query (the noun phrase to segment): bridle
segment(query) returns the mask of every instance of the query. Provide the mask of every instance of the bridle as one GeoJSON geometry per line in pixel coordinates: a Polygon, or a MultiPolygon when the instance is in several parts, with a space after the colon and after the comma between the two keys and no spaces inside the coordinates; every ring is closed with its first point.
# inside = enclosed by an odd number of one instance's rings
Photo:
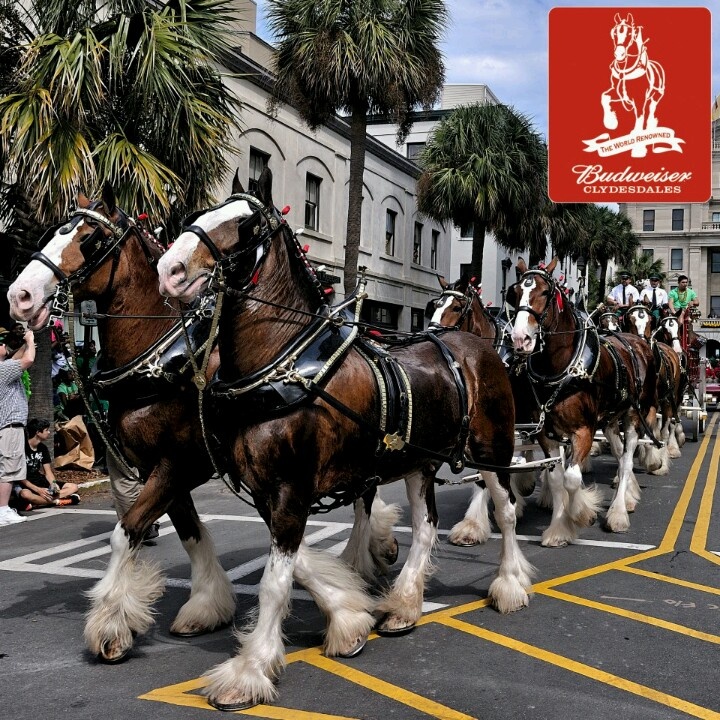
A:
{"type": "MultiPolygon", "coordinates": [[[[32,254],[31,259],[40,262],[50,269],[58,281],[53,296],[53,301],[49,319],[55,316],[61,316],[67,309],[72,289],[85,282],[112,256],[113,260],[106,293],[112,287],[122,245],[133,231],[137,231],[138,227],[126,213],[118,208],[120,218],[118,222],[114,222],[95,209],[102,203],[97,201],[88,208],[76,208],[71,214],[67,222],[49,228],[40,239],[38,243],[40,250],[32,254]],[[84,217],[96,223],[92,233],[80,241],[80,251],[85,261],[81,266],[68,275],[41,251],[58,231],[62,234],[68,234],[84,217]],[[110,231],[109,235],[105,234],[103,228],[110,231]]],[[[136,232],[142,249],[149,264],[153,264],[155,259],[143,239],[141,233],[136,232]]]]}
{"type": "Polygon", "coordinates": [[[429,322],[428,329],[437,329],[451,327],[457,329],[461,326],[471,309],[472,302],[477,293],[469,284],[467,289],[464,293],[453,289],[448,288],[442,291],[435,302],[435,306],[438,307],[444,298],[456,298],[460,303],[461,307],[459,315],[457,320],[453,326],[444,326],[440,323],[434,322],[429,322]]]}
{"type": "Polygon", "coordinates": [[[212,208],[196,212],[186,218],[183,222],[182,232],[193,233],[207,247],[214,260],[214,264],[206,290],[207,294],[212,294],[216,288],[227,289],[224,284],[225,274],[232,276],[244,260],[255,253],[254,265],[247,275],[231,289],[234,296],[248,296],[249,291],[258,284],[261,270],[274,238],[283,231],[292,245],[295,256],[303,266],[309,283],[318,294],[322,305],[326,305],[328,301],[315,271],[307,259],[305,251],[281,214],[274,206],[265,204],[252,193],[241,192],[232,194],[226,201],[212,208]],[[239,200],[246,201],[253,210],[252,214],[238,222],[237,233],[239,247],[234,251],[224,255],[202,227],[194,223],[199,217],[239,200]],[[248,244],[243,232],[251,229],[251,237],[248,244]]]}
{"type": "Polygon", "coordinates": [[[539,331],[542,335],[544,323],[552,306],[552,299],[560,291],[554,278],[544,270],[540,269],[531,269],[524,272],[519,281],[510,287],[508,291],[513,287],[522,286],[524,280],[534,276],[538,276],[544,280],[548,286],[547,289],[542,291],[541,295],[546,297],[544,308],[539,312],[529,305],[520,305],[515,310],[515,315],[520,312],[526,312],[532,316],[536,321],[539,327],[539,331]]]}
{"type": "Polygon", "coordinates": [[[249,193],[235,193],[222,203],[211,208],[194,213],[183,220],[182,232],[194,234],[208,249],[215,263],[211,276],[215,278],[223,276],[226,272],[233,273],[244,259],[255,253],[254,267],[243,281],[241,291],[246,291],[257,283],[259,273],[273,239],[285,223],[277,208],[265,206],[256,196],[249,193]],[[238,243],[242,242],[244,230],[251,229],[250,243],[225,256],[201,226],[195,224],[196,220],[203,215],[226,206],[237,201],[246,201],[254,212],[237,224],[238,243]]]}

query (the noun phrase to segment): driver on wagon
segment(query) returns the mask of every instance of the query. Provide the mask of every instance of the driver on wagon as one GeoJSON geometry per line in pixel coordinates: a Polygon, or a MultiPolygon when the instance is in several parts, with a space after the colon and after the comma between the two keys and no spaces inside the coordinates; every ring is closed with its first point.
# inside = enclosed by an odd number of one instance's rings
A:
{"type": "Polygon", "coordinates": [[[624,312],[628,307],[634,305],[640,298],[640,294],[637,288],[630,283],[632,279],[630,273],[623,271],[620,275],[621,282],[613,288],[607,297],[607,303],[616,310],[624,312]]]}

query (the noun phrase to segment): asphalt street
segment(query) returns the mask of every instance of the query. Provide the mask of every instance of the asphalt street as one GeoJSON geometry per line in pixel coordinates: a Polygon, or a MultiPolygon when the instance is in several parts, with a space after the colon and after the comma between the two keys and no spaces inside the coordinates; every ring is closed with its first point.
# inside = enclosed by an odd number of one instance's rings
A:
{"type": "MultiPolygon", "coordinates": [[[[285,623],[288,667],[278,682],[278,702],[240,713],[254,717],[295,720],[455,718],[564,720],[672,720],[689,717],[720,719],[720,700],[717,689],[720,630],[720,501],[715,494],[720,449],[717,414],[711,414],[706,432],[697,443],[688,442],[665,478],[635,472],[644,491],[628,534],[607,534],[599,523],[583,532],[580,541],[563,549],[543,549],[538,538],[549,522],[549,511],[536,506],[534,495],[518,528],[524,553],[538,570],[529,607],[505,617],[487,606],[486,595],[498,562],[500,545],[496,535],[481,547],[459,548],[446,543],[447,530],[464,515],[470,487],[440,487],[437,494],[441,533],[435,555],[437,570],[427,586],[424,618],[413,633],[396,639],[372,636],[361,656],[351,660],[327,659],[321,653],[323,618],[304,590],[294,590],[291,615],[285,623]]],[[[84,594],[102,575],[109,557],[109,537],[116,520],[107,489],[86,492],[79,507],[33,512],[28,523],[0,528],[0,717],[15,720],[61,717],[83,720],[113,720],[132,717],[184,720],[207,718],[213,710],[199,693],[203,673],[233,654],[235,643],[230,628],[187,640],[169,635],[170,623],[189,593],[189,563],[169,521],[164,517],[156,546],[143,548],[142,555],[160,564],[167,577],[166,593],[157,604],[156,624],[121,665],[104,665],[88,654],[83,645],[84,594]]],[[[257,601],[257,587],[267,553],[269,534],[256,515],[215,479],[193,493],[237,593],[236,626],[240,626],[257,601]]],[[[338,551],[349,534],[352,513],[345,509],[311,518],[306,537],[317,547],[338,551]]],[[[411,541],[403,484],[382,488],[383,499],[401,504],[405,511],[396,531],[401,555],[389,578],[398,573],[411,541]]],[[[586,481],[600,485],[609,505],[615,462],[607,455],[596,459],[586,481]]]]}

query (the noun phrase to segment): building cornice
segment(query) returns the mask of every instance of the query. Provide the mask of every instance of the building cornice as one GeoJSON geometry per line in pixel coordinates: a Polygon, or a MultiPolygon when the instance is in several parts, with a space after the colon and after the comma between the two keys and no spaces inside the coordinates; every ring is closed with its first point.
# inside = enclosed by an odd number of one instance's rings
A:
{"type": "MultiPolygon", "coordinates": [[[[224,59],[224,63],[232,76],[237,79],[247,81],[265,91],[269,94],[273,93],[276,83],[274,74],[267,69],[258,64],[242,53],[235,51],[227,55],[224,59]]],[[[415,163],[369,135],[366,135],[365,150],[382,161],[416,179],[420,176],[420,169],[415,163]]],[[[326,123],[325,127],[350,141],[350,126],[348,122],[339,116],[335,116],[326,123]]]]}

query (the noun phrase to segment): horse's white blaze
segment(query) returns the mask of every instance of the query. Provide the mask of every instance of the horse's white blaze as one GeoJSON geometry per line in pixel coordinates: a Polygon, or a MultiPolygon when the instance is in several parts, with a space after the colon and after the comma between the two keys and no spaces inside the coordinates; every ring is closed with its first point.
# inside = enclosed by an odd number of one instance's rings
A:
{"type": "Polygon", "coordinates": [[[441,324],[442,316],[446,309],[451,305],[452,301],[452,297],[446,297],[439,302],[437,307],[432,317],[430,323],[441,324]]]}
{"type": "MultiPolygon", "coordinates": [[[[537,323],[530,324],[531,315],[527,311],[519,310],[512,327],[512,331],[511,335],[516,349],[530,352],[534,347],[537,330],[537,323]]],[[[532,292],[536,287],[536,283],[534,278],[527,278],[521,285],[522,292],[519,307],[525,306],[530,307],[530,297],[532,292]]]]}
{"type": "Polygon", "coordinates": [[[643,310],[639,310],[634,313],[635,317],[635,322],[638,335],[642,336],[645,334],[649,319],[649,314],[643,310]]]}
{"type": "MultiPolygon", "coordinates": [[[[29,319],[39,310],[46,299],[54,290],[57,280],[51,269],[39,261],[33,259],[10,286],[8,292],[11,313],[14,317],[25,320],[29,319]],[[26,308],[20,308],[19,304],[21,295],[29,295],[32,299],[32,307],[26,308]]],[[[55,265],[60,265],[63,251],[71,244],[83,225],[85,221],[81,219],[69,233],[60,233],[59,229],[41,251],[55,265]]]]}

